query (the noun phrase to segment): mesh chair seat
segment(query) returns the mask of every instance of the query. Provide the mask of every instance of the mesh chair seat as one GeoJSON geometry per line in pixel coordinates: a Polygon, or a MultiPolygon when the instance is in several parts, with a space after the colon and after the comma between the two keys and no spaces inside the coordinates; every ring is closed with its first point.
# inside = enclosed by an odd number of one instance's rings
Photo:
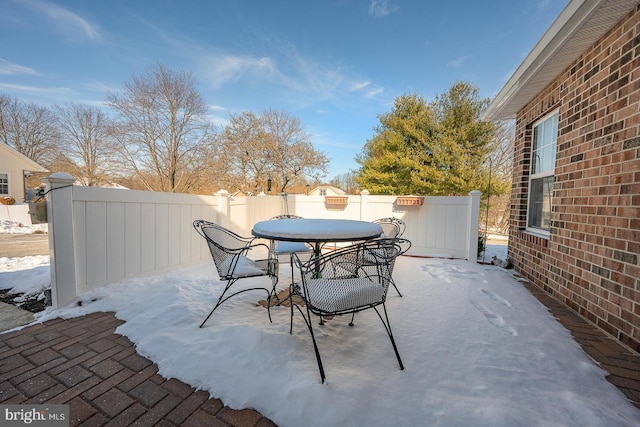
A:
{"type": "Polygon", "coordinates": [[[250,277],[268,275],[270,265],[268,260],[253,260],[245,256],[239,256],[235,258],[231,257],[222,262],[220,269],[223,278],[228,279],[235,278],[237,279],[250,277]]]}
{"type": "Polygon", "coordinates": [[[349,278],[340,280],[326,279],[316,279],[310,280],[306,288],[308,293],[306,299],[313,301],[313,305],[311,309],[321,315],[331,314],[335,315],[340,314],[352,313],[354,307],[365,307],[379,304],[384,298],[384,294],[385,290],[378,280],[372,280],[372,278],[364,277],[360,278],[349,278]]]}
{"type": "Polygon", "coordinates": [[[303,242],[279,241],[275,243],[274,253],[278,255],[283,255],[295,253],[301,253],[310,252],[313,250],[308,245],[303,242]]]}

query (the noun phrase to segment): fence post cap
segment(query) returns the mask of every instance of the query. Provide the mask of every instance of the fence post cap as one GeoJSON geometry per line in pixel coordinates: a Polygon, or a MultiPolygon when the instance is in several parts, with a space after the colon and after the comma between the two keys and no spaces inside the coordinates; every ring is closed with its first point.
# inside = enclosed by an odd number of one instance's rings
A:
{"type": "Polygon", "coordinates": [[[473,190],[468,194],[471,196],[479,196],[483,193],[481,191],[477,190],[473,190]]]}
{"type": "Polygon", "coordinates": [[[41,179],[42,181],[50,183],[73,184],[77,179],[68,173],[64,172],[56,172],[49,176],[41,179]]]}

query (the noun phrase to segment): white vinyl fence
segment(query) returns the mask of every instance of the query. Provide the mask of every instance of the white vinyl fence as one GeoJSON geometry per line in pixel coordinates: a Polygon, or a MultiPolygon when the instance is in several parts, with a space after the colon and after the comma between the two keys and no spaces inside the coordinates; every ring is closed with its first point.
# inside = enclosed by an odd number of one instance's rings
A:
{"type": "Polygon", "coordinates": [[[75,179],[66,173],[52,175],[44,180],[49,191],[46,196],[51,257],[52,300],[53,307],[62,307],[72,302],[79,294],[124,278],[157,274],[211,260],[205,241],[192,228],[193,220],[204,219],[218,223],[241,235],[250,236],[253,223],[286,213],[294,214],[307,218],[335,218],[371,221],[378,218],[395,216],[404,220],[407,226],[404,236],[413,243],[408,255],[466,259],[475,263],[477,252],[480,192],[474,190],[469,196],[455,197],[424,197],[424,205],[408,206],[398,205],[396,196],[371,196],[365,191],[359,196],[349,196],[345,204],[327,204],[322,196],[289,195],[269,196],[233,197],[223,190],[213,196],[206,196],[73,186],[75,179]]]}
{"type": "Polygon", "coordinates": [[[13,205],[4,205],[0,204],[0,220],[7,220],[13,222],[19,223],[25,225],[31,225],[31,219],[29,213],[29,205],[25,203],[18,203],[13,205]]]}

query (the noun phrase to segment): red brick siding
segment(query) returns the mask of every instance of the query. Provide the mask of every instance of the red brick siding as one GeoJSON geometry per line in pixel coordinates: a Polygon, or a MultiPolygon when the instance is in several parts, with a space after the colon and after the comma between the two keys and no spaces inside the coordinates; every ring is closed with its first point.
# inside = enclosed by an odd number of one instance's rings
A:
{"type": "Polygon", "coordinates": [[[587,51],[517,114],[516,123],[516,142],[511,203],[509,255],[517,272],[635,350],[640,350],[640,5],[587,51]],[[551,229],[550,238],[540,237],[526,232],[527,195],[530,160],[532,124],[555,109],[559,109],[559,119],[551,229]]]}

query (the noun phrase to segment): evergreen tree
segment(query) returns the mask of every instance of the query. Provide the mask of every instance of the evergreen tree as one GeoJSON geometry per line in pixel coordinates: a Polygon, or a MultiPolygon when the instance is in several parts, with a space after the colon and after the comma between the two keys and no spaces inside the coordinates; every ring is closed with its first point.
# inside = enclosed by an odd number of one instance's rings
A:
{"type": "Polygon", "coordinates": [[[373,194],[458,195],[463,195],[476,188],[486,193],[487,175],[482,163],[491,153],[496,143],[496,125],[490,122],[483,122],[479,118],[490,101],[480,99],[476,88],[469,84],[460,82],[453,85],[447,92],[428,104],[418,94],[404,95],[396,98],[392,112],[379,116],[380,124],[375,129],[376,135],[366,143],[360,156],[356,159],[361,166],[357,180],[361,188],[369,190],[373,194]]]}

